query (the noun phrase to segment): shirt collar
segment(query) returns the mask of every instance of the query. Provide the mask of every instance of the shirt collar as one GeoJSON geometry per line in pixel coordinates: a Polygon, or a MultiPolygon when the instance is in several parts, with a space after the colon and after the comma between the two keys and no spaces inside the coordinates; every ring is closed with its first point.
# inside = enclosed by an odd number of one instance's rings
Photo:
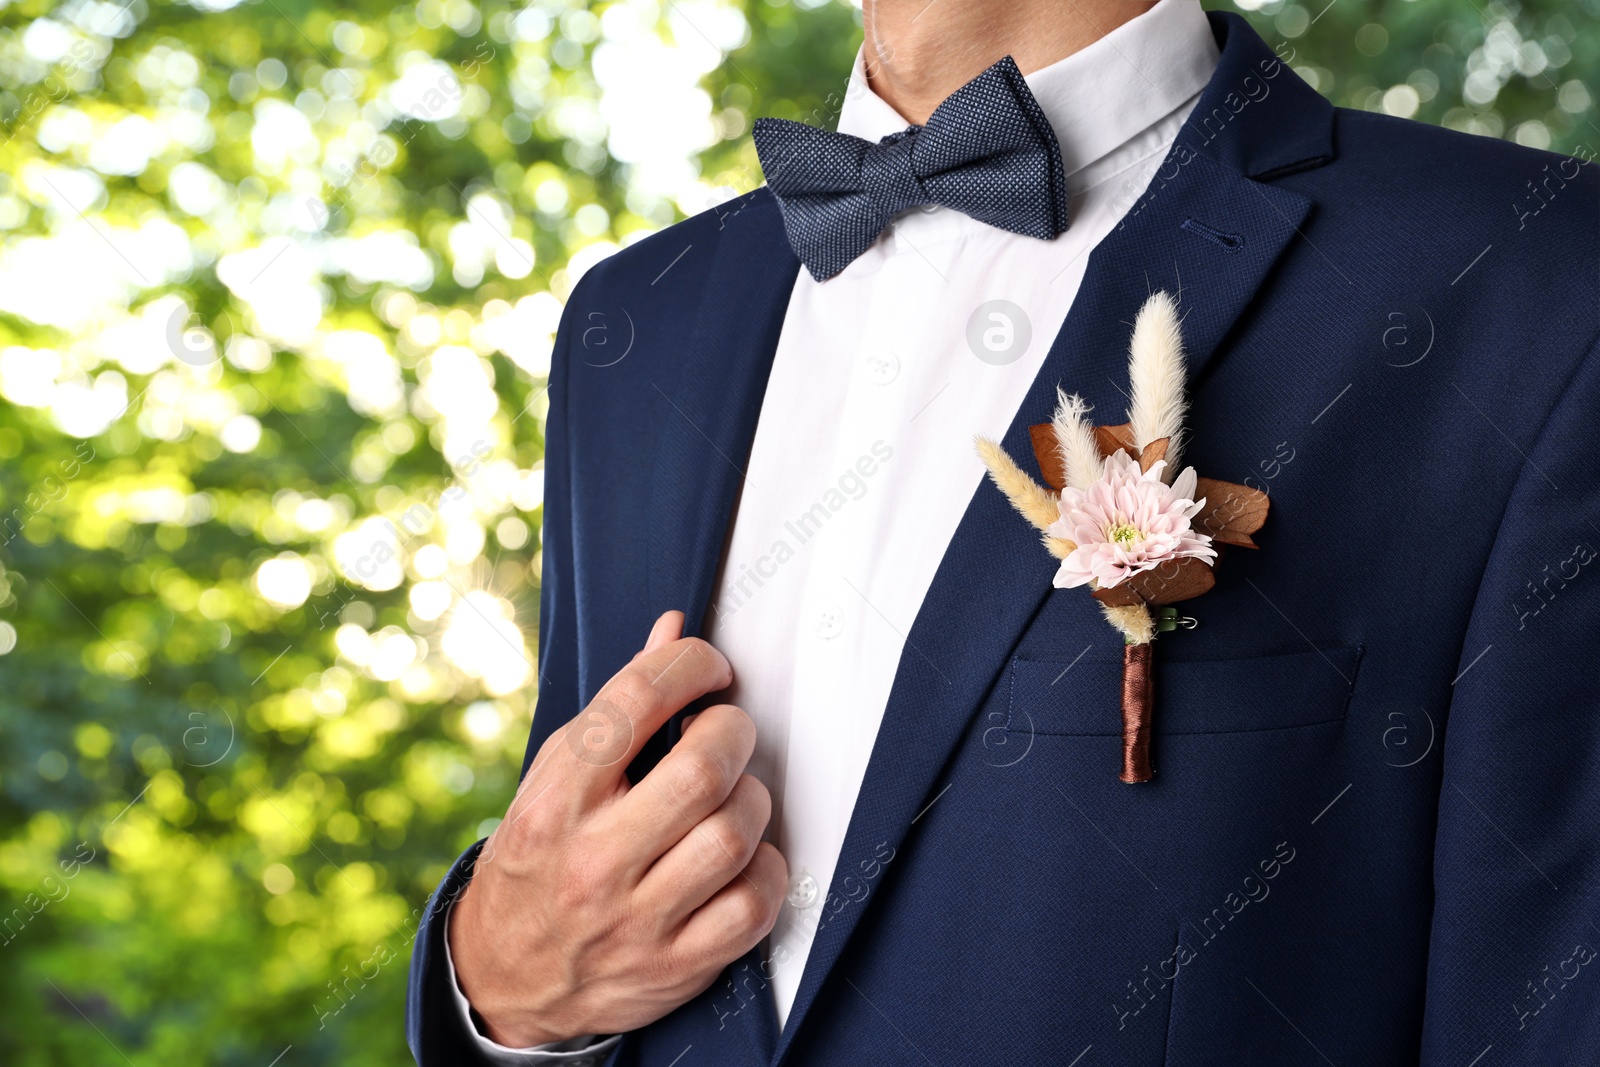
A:
{"type": "MultiPolygon", "coordinates": [[[[1098,160],[1180,107],[1203,89],[1217,66],[1219,51],[1199,0],[1160,0],[1154,7],[1077,52],[1024,77],[1060,142],[1065,172],[1069,176],[1098,160]]],[[[839,117],[838,131],[874,142],[910,124],[867,85],[862,54],[859,50],[839,117]]]]}

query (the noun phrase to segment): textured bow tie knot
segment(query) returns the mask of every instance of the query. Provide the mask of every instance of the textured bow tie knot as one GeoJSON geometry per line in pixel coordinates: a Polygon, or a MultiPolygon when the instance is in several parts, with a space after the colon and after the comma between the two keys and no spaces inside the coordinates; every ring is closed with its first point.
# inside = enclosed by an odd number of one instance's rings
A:
{"type": "Polygon", "coordinates": [[[876,143],[787,120],[758,118],[751,133],[770,189],[778,201],[790,243],[811,274],[820,281],[835,275],[873,244],[893,218],[906,210],[931,204],[951,208],[988,225],[1040,239],[1053,239],[1067,228],[1067,193],[1060,151],[1054,132],[1009,55],[957,90],[936,109],[925,124],[891,134],[876,143]]]}
{"type": "Polygon", "coordinates": [[[914,170],[912,159],[919,127],[913,127],[891,134],[866,149],[862,162],[862,183],[878,210],[884,226],[898,213],[933,202],[914,170]]]}

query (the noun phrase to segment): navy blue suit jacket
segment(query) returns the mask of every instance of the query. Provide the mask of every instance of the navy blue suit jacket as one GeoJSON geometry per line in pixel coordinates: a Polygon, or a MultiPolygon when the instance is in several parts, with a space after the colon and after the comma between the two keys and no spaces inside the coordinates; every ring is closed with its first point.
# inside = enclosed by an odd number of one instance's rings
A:
{"type": "MultiPolygon", "coordinates": [[[[1600,655],[1600,406],[1600,181],[1578,160],[1327,104],[1236,16],[1212,15],[1222,62],[1150,189],[1091,256],[1083,286],[1003,444],[1027,457],[1027,425],[1048,420],[1059,382],[1108,413],[1122,410],[1129,322],[1151,289],[1181,290],[1193,394],[1188,460],[1205,474],[1268,489],[1274,503],[1258,552],[1230,552],[1214,591],[1184,607],[1202,626],[1160,640],[1153,783],[1118,782],[1120,647],[1088,595],[1050,587],[1055,563],[987,481],[975,493],[911,631],[792,1013],[780,1033],[755,952],[694,1001],[622,1041],[616,1065],[1288,1065],[1488,1067],[1600,1063],[1600,655]]],[[[678,607],[700,629],[797,267],[772,197],[761,189],[621,251],[586,274],[567,306],[551,377],[538,701],[530,753],[638,649],[658,612],[678,607]]],[[[475,1061],[445,987],[439,914],[469,876],[475,849],[447,877],[415,945],[408,1021],[411,1047],[424,1067],[475,1061]]],[[[667,730],[632,769],[642,773],[673,739],[667,730]]]]}

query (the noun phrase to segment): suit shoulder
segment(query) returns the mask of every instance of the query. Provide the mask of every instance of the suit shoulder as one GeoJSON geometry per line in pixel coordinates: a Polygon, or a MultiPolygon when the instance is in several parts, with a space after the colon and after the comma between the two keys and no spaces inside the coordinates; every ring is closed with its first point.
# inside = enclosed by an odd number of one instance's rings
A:
{"type": "Polygon", "coordinates": [[[672,275],[672,268],[691,249],[714,251],[731,219],[747,214],[758,215],[777,211],[776,203],[767,187],[763,186],[676,223],[622,248],[587,271],[574,289],[573,298],[597,299],[663,286],[672,275]]]}
{"type": "Polygon", "coordinates": [[[1462,132],[1390,115],[1335,108],[1336,168],[1344,179],[1362,176],[1385,180],[1385,192],[1408,201],[1459,205],[1460,199],[1507,204],[1510,197],[1546,182],[1554,192],[1571,188],[1573,201],[1600,194],[1600,175],[1593,163],[1595,151],[1582,147],[1576,157],[1524,146],[1496,138],[1462,132]]]}
{"type": "Polygon", "coordinates": [[[1560,390],[1600,335],[1600,274],[1595,268],[1600,231],[1600,167],[1583,156],[1572,157],[1384,115],[1336,109],[1332,162],[1276,180],[1314,205],[1304,232],[1319,254],[1312,259],[1325,272],[1331,263],[1362,309],[1358,314],[1375,314],[1386,347],[1397,322],[1422,323],[1441,343],[1428,345],[1431,373],[1444,366],[1457,382],[1471,383],[1475,395],[1496,397],[1505,424],[1541,425],[1560,390]]]}
{"type": "Polygon", "coordinates": [[[1337,109],[1334,160],[1330,165],[1286,179],[1313,197],[1346,247],[1359,252],[1369,280],[1393,291],[1426,293],[1441,302],[1472,292],[1494,296],[1490,310],[1507,322],[1535,323],[1560,345],[1589,344],[1597,324],[1594,313],[1574,315],[1574,310],[1600,307],[1593,254],[1600,241],[1600,170],[1587,148],[1574,157],[1379,114],[1337,109]]]}

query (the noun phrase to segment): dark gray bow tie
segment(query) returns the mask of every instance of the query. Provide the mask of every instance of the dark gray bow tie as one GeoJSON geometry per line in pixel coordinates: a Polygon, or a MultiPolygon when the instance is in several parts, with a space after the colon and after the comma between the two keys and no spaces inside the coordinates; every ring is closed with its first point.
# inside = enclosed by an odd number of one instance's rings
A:
{"type": "Polygon", "coordinates": [[[907,209],[930,204],[951,208],[992,226],[1048,241],[1067,229],[1068,196],[1059,146],[1052,128],[1009,55],[949,96],[922,126],[912,126],[877,143],[787,120],[762,118],[755,122],[752,136],[769,186],[777,199],[792,248],[819,282],[837,274],[872,244],[894,216],[907,209]]]}

